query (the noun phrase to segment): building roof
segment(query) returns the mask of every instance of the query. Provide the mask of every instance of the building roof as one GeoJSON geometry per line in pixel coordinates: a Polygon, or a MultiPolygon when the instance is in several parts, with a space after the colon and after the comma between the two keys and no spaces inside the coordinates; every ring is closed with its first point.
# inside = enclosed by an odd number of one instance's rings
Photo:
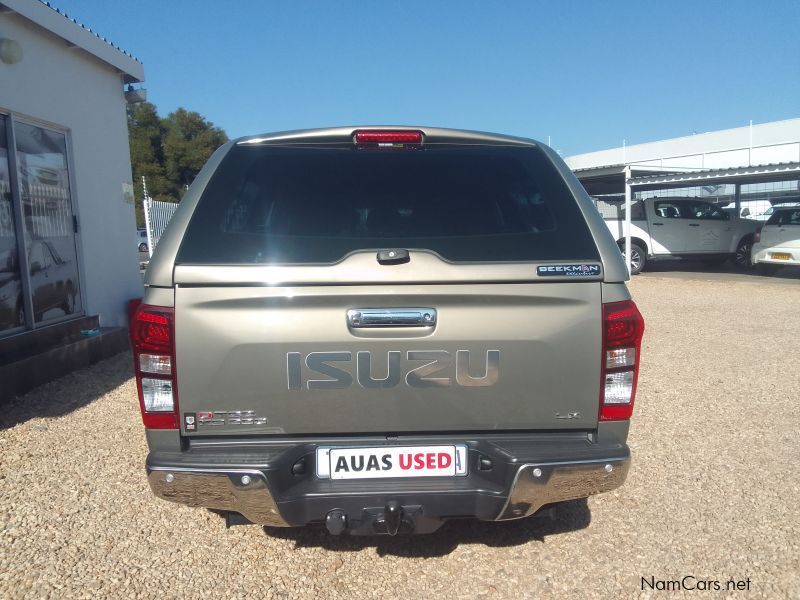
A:
{"type": "Polygon", "coordinates": [[[14,12],[64,40],[68,46],[80,48],[119,71],[125,83],[137,83],[144,80],[144,68],[140,61],[108,40],[58,9],[41,0],[0,0],[0,12],[14,12]]]}
{"type": "Polygon", "coordinates": [[[637,165],[643,167],[658,167],[677,171],[728,168],[782,162],[792,162],[800,160],[800,119],[791,119],[722,130],[575,155],[565,158],[567,164],[575,171],[603,168],[615,165],[637,165]]]}

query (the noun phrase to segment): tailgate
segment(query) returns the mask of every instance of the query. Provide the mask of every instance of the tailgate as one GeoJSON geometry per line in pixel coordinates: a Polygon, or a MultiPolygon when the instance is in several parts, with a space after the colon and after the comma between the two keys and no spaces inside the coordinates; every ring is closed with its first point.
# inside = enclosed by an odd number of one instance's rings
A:
{"type": "Polygon", "coordinates": [[[621,268],[621,255],[583,191],[577,197],[550,155],[532,143],[454,143],[449,138],[416,131],[413,142],[362,144],[357,135],[316,143],[274,144],[253,140],[234,144],[205,188],[184,232],[174,262],[177,389],[183,427],[188,415],[193,435],[383,433],[512,430],[596,429],[598,415],[601,357],[601,284],[604,269],[595,232],[621,268]],[[373,327],[348,322],[348,311],[429,312],[430,321],[400,324],[392,316],[373,327]]]}
{"type": "Polygon", "coordinates": [[[284,286],[177,285],[175,295],[177,372],[180,413],[197,415],[198,427],[191,435],[278,433],[284,434],[436,431],[594,429],[597,423],[601,348],[600,281],[549,283],[476,283],[380,285],[284,286]],[[421,308],[435,310],[434,324],[418,326],[357,327],[347,321],[348,310],[369,308],[398,309],[421,308]]]}

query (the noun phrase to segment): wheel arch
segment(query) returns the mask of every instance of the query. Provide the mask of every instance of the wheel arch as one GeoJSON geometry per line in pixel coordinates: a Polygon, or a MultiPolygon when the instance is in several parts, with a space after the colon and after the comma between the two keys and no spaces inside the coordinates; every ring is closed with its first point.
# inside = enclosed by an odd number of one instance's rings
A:
{"type": "MultiPolygon", "coordinates": [[[[643,239],[636,237],[631,236],[631,243],[640,246],[644,250],[646,255],[649,255],[649,249],[646,243],[643,239]]],[[[625,238],[620,238],[617,242],[617,244],[624,253],[625,238]]]]}

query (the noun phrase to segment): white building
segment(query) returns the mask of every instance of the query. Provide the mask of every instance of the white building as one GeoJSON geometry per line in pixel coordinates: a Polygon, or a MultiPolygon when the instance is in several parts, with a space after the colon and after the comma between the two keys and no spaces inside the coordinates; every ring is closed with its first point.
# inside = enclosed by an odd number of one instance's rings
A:
{"type": "MultiPolygon", "coordinates": [[[[12,384],[10,375],[25,379],[18,368],[3,375],[3,365],[26,360],[35,352],[75,343],[80,344],[60,353],[59,362],[82,364],[80,349],[90,345],[81,341],[80,332],[90,330],[97,339],[127,325],[127,301],[143,295],[135,243],[135,225],[124,84],[135,84],[145,79],[142,63],[60,12],[37,0],[0,0],[0,220],[0,398],[31,386],[12,384]]],[[[101,345],[110,351],[124,341],[124,329],[113,344],[107,338],[101,345]]],[[[99,356],[97,350],[85,350],[93,356],[99,356]]]]}
{"type": "Polygon", "coordinates": [[[800,162],[800,119],[787,120],[710,132],[576,155],[566,158],[567,163],[575,172],[610,165],[634,165],[644,167],[656,167],[660,169],[693,170],[718,169],[757,165],[800,162]]]}

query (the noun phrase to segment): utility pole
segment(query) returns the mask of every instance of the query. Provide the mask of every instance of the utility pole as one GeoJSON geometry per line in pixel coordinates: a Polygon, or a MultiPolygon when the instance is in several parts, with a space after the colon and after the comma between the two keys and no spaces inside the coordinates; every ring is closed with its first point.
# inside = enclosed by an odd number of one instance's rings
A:
{"type": "Polygon", "coordinates": [[[147,238],[148,252],[149,256],[152,257],[153,249],[153,241],[151,217],[151,206],[150,199],[147,192],[146,181],[146,177],[142,174],[143,193],[143,197],[142,201],[145,220],[147,238]]]}
{"type": "Polygon", "coordinates": [[[630,184],[631,170],[630,166],[626,165],[624,170],[625,186],[625,219],[624,224],[625,246],[625,259],[629,274],[631,270],[631,218],[632,192],[630,184]]]}

